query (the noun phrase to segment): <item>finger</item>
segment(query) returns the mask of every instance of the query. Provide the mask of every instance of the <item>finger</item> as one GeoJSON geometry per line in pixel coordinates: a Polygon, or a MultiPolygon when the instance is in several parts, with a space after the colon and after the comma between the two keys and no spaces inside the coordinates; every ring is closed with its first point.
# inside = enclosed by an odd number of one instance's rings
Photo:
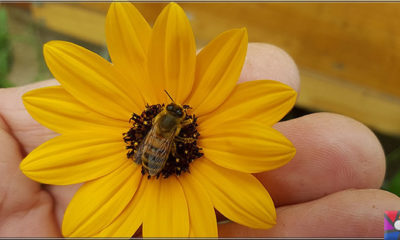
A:
{"type": "Polygon", "coordinates": [[[20,87],[0,89],[0,114],[10,129],[10,131],[21,144],[24,154],[28,153],[42,143],[56,136],[56,133],[42,126],[32,118],[26,110],[22,102],[22,95],[27,92],[34,89],[49,86],[58,85],[57,80],[48,80],[20,87]]]}
{"type": "Polygon", "coordinates": [[[10,133],[8,128],[0,116],[0,152],[1,152],[0,167],[0,237],[34,237],[32,236],[49,237],[60,236],[60,233],[56,225],[54,224],[55,220],[53,212],[53,203],[51,197],[45,192],[40,190],[40,184],[36,183],[25,177],[19,169],[19,163],[22,157],[19,145],[10,133]]]}
{"type": "Polygon", "coordinates": [[[283,207],[277,209],[277,225],[268,230],[258,230],[252,229],[233,223],[219,224],[219,236],[222,237],[383,237],[383,212],[389,210],[396,210],[400,209],[400,199],[391,193],[380,190],[349,190],[336,193],[314,201],[283,207]]]}
{"type": "MultiPolygon", "coordinates": [[[[334,114],[315,114],[276,124],[276,128],[291,140],[297,149],[295,158],[285,166],[276,170],[257,175],[271,194],[277,205],[289,204],[312,200],[336,191],[351,188],[376,188],[380,186],[383,180],[385,168],[385,161],[383,151],[378,140],[370,130],[361,124],[346,117],[334,114]],[[315,187],[315,180],[320,183],[315,187]]],[[[298,91],[300,82],[297,68],[292,59],[282,50],[272,45],[260,43],[251,43],[248,48],[248,53],[239,82],[261,79],[273,79],[289,85],[298,91]]]]}
{"type": "MultiPolygon", "coordinates": [[[[274,80],[279,81],[293,88],[294,90],[299,91],[300,81],[298,70],[296,65],[291,57],[283,50],[273,45],[264,43],[249,43],[248,46],[246,58],[243,67],[238,83],[256,80],[274,80]]],[[[219,221],[226,219],[216,210],[216,214],[219,221]]]]}
{"type": "Polygon", "coordinates": [[[66,185],[47,185],[43,188],[52,194],[50,195],[52,196],[54,200],[54,204],[55,218],[57,222],[57,227],[58,225],[61,229],[64,214],[68,205],[72,199],[76,192],[83,185],[81,182],[80,184],[66,185]]]}
{"type": "MultiPolygon", "coordinates": [[[[36,122],[29,114],[26,110],[22,102],[22,95],[31,90],[43,87],[58,85],[60,84],[55,80],[48,80],[19,87],[4,89],[0,89],[0,116],[3,117],[10,130],[20,143],[24,153],[12,163],[16,166],[16,171],[18,171],[18,175],[22,175],[18,167],[19,163],[22,159],[22,157],[44,142],[56,136],[57,134],[36,122]]],[[[44,186],[44,189],[51,193],[54,203],[55,219],[57,222],[56,226],[61,226],[62,220],[66,207],[81,184],[73,184],[75,185],[61,186],[44,186]]],[[[40,185],[30,180],[24,176],[21,176],[27,181],[36,186],[40,185]]]]}
{"type": "Polygon", "coordinates": [[[296,155],[287,165],[272,171],[256,174],[259,179],[266,187],[277,206],[298,203],[316,199],[331,193],[351,188],[379,188],[383,182],[385,171],[385,159],[383,151],[379,142],[373,133],[361,123],[341,115],[328,113],[316,113],[276,124],[275,128],[284,134],[294,145],[296,149],[296,155]]]}
{"type": "Polygon", "coordinates": [[[291,87],[298,92],[300,87],[300,81],[298,69],[292,58],[284,51],[276,46],[264,43],[249,43],[248,47],[247,54],[241,75],[239,79],[239,83],[241,82],[266,79],[279,81],[291,87]]]}

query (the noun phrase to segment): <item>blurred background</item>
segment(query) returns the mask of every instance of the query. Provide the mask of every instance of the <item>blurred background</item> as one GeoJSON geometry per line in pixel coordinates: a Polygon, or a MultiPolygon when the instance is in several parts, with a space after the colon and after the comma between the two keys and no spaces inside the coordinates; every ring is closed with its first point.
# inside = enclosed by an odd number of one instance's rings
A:
{"type": "MultiPolygon", "coordinates": [[[[335,112],[349,116],[362,122],[371,128],[379,138],[385,150],[387,161],[387,172],[383,188],[400,196],[400,3],[394,3],[256,3],[212,3],[181,3],[191,21],[198,47],[202,47],[220,33],[231,28],[246,27],[249,34],[249,41],[270,43],[278,46],[286,51],[293,57],[299,68],[301,77],[301,92],[295,108],[289,113],[286,119],[297,117],[313,112],[324,111],[335,112]]],[[[52,78],[43,60],[42,47],[45,42],[52,40],[67,40],[83,46],[99,54],[105,58],[109,58],[105,42],[104,22],[109,3],[0,3],[0,87],[12,87],[52,78]]],[[[151,24],[164,6],[164,3],[136,3],[135,5],[151,24]]]]}

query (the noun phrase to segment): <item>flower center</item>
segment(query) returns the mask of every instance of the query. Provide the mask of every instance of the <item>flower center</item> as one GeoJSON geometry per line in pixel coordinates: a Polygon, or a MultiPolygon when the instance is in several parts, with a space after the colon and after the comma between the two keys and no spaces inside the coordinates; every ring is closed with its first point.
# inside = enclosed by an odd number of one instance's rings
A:
{"type": "Polygon", "coordinates": [[[127,157],[131,159],[136,163],[142,166],[142,175],[148,174],[148,178],[154,176],[158,179],[161,174],[165,178],[175,174],[178,176],[183,172],[189,172],[189,164],[194,160],[202,156],[201,149],[197,145],[197,140],[200,135],[196,129],[197,123],[197,116],[187,114],[186,110],[191,108],[186,105],[182,106],[172,103],[165,107],[164,104],[151,105],[147,105],[144,111],[139,115],[134,113],[129,121],[133,123],[129,131],[123,134],[125,143],[128,150],[127,157]]]}

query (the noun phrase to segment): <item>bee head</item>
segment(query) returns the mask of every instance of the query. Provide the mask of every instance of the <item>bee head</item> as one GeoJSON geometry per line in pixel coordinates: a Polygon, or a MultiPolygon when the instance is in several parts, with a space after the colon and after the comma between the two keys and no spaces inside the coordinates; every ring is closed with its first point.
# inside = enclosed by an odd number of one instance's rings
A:
{"type": "Polygon", "coordinates": [[[174,103],[170,103],[166,108],[167,112],[178,118],[184,118],[185,114],[184,108],[179,105],[174,103]]]}

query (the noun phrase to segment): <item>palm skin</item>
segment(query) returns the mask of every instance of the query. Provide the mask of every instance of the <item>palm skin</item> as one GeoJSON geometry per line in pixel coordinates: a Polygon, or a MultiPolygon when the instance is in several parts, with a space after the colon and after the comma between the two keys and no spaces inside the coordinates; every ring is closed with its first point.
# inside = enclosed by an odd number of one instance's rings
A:
{"type": "MultiPolygon", "coordinates": [[[[400,199],[392,194],[378,189],[382,183],[385,171],[385,160],[382,148],[373,133],[360,123],[340,115],[325,113],[316,113],[296,119],[278,123],[274,126],[291,140],[297,149],[297,153],[294,159],[284,167],[268,172],[256,175],[269,191],[277,207],[277,226],[268,230],[255,230],[233,223],[219,224],[219,233],[221,237],[377,237],[383,237],[383,210],[400,210],[400,199]]],[[[21,96],[28,90],[57,84],[55,80],[51,80],[16,88],[0,90],[0,237],[61,237],[60,227],[65,209],[79,185],[61,186],[44,186],[25,177],[19,169],[19,164],[26,154],[45,141],[58,135],[35,122],[26,111],[22,103],[21,96]]],[[[300,83],[297,69],[291,58],[283,51],[273,46],[265,44],[250,44],[240,82],[258,79],[273,79],[283,82],[298,91],[300,83]]]]}

